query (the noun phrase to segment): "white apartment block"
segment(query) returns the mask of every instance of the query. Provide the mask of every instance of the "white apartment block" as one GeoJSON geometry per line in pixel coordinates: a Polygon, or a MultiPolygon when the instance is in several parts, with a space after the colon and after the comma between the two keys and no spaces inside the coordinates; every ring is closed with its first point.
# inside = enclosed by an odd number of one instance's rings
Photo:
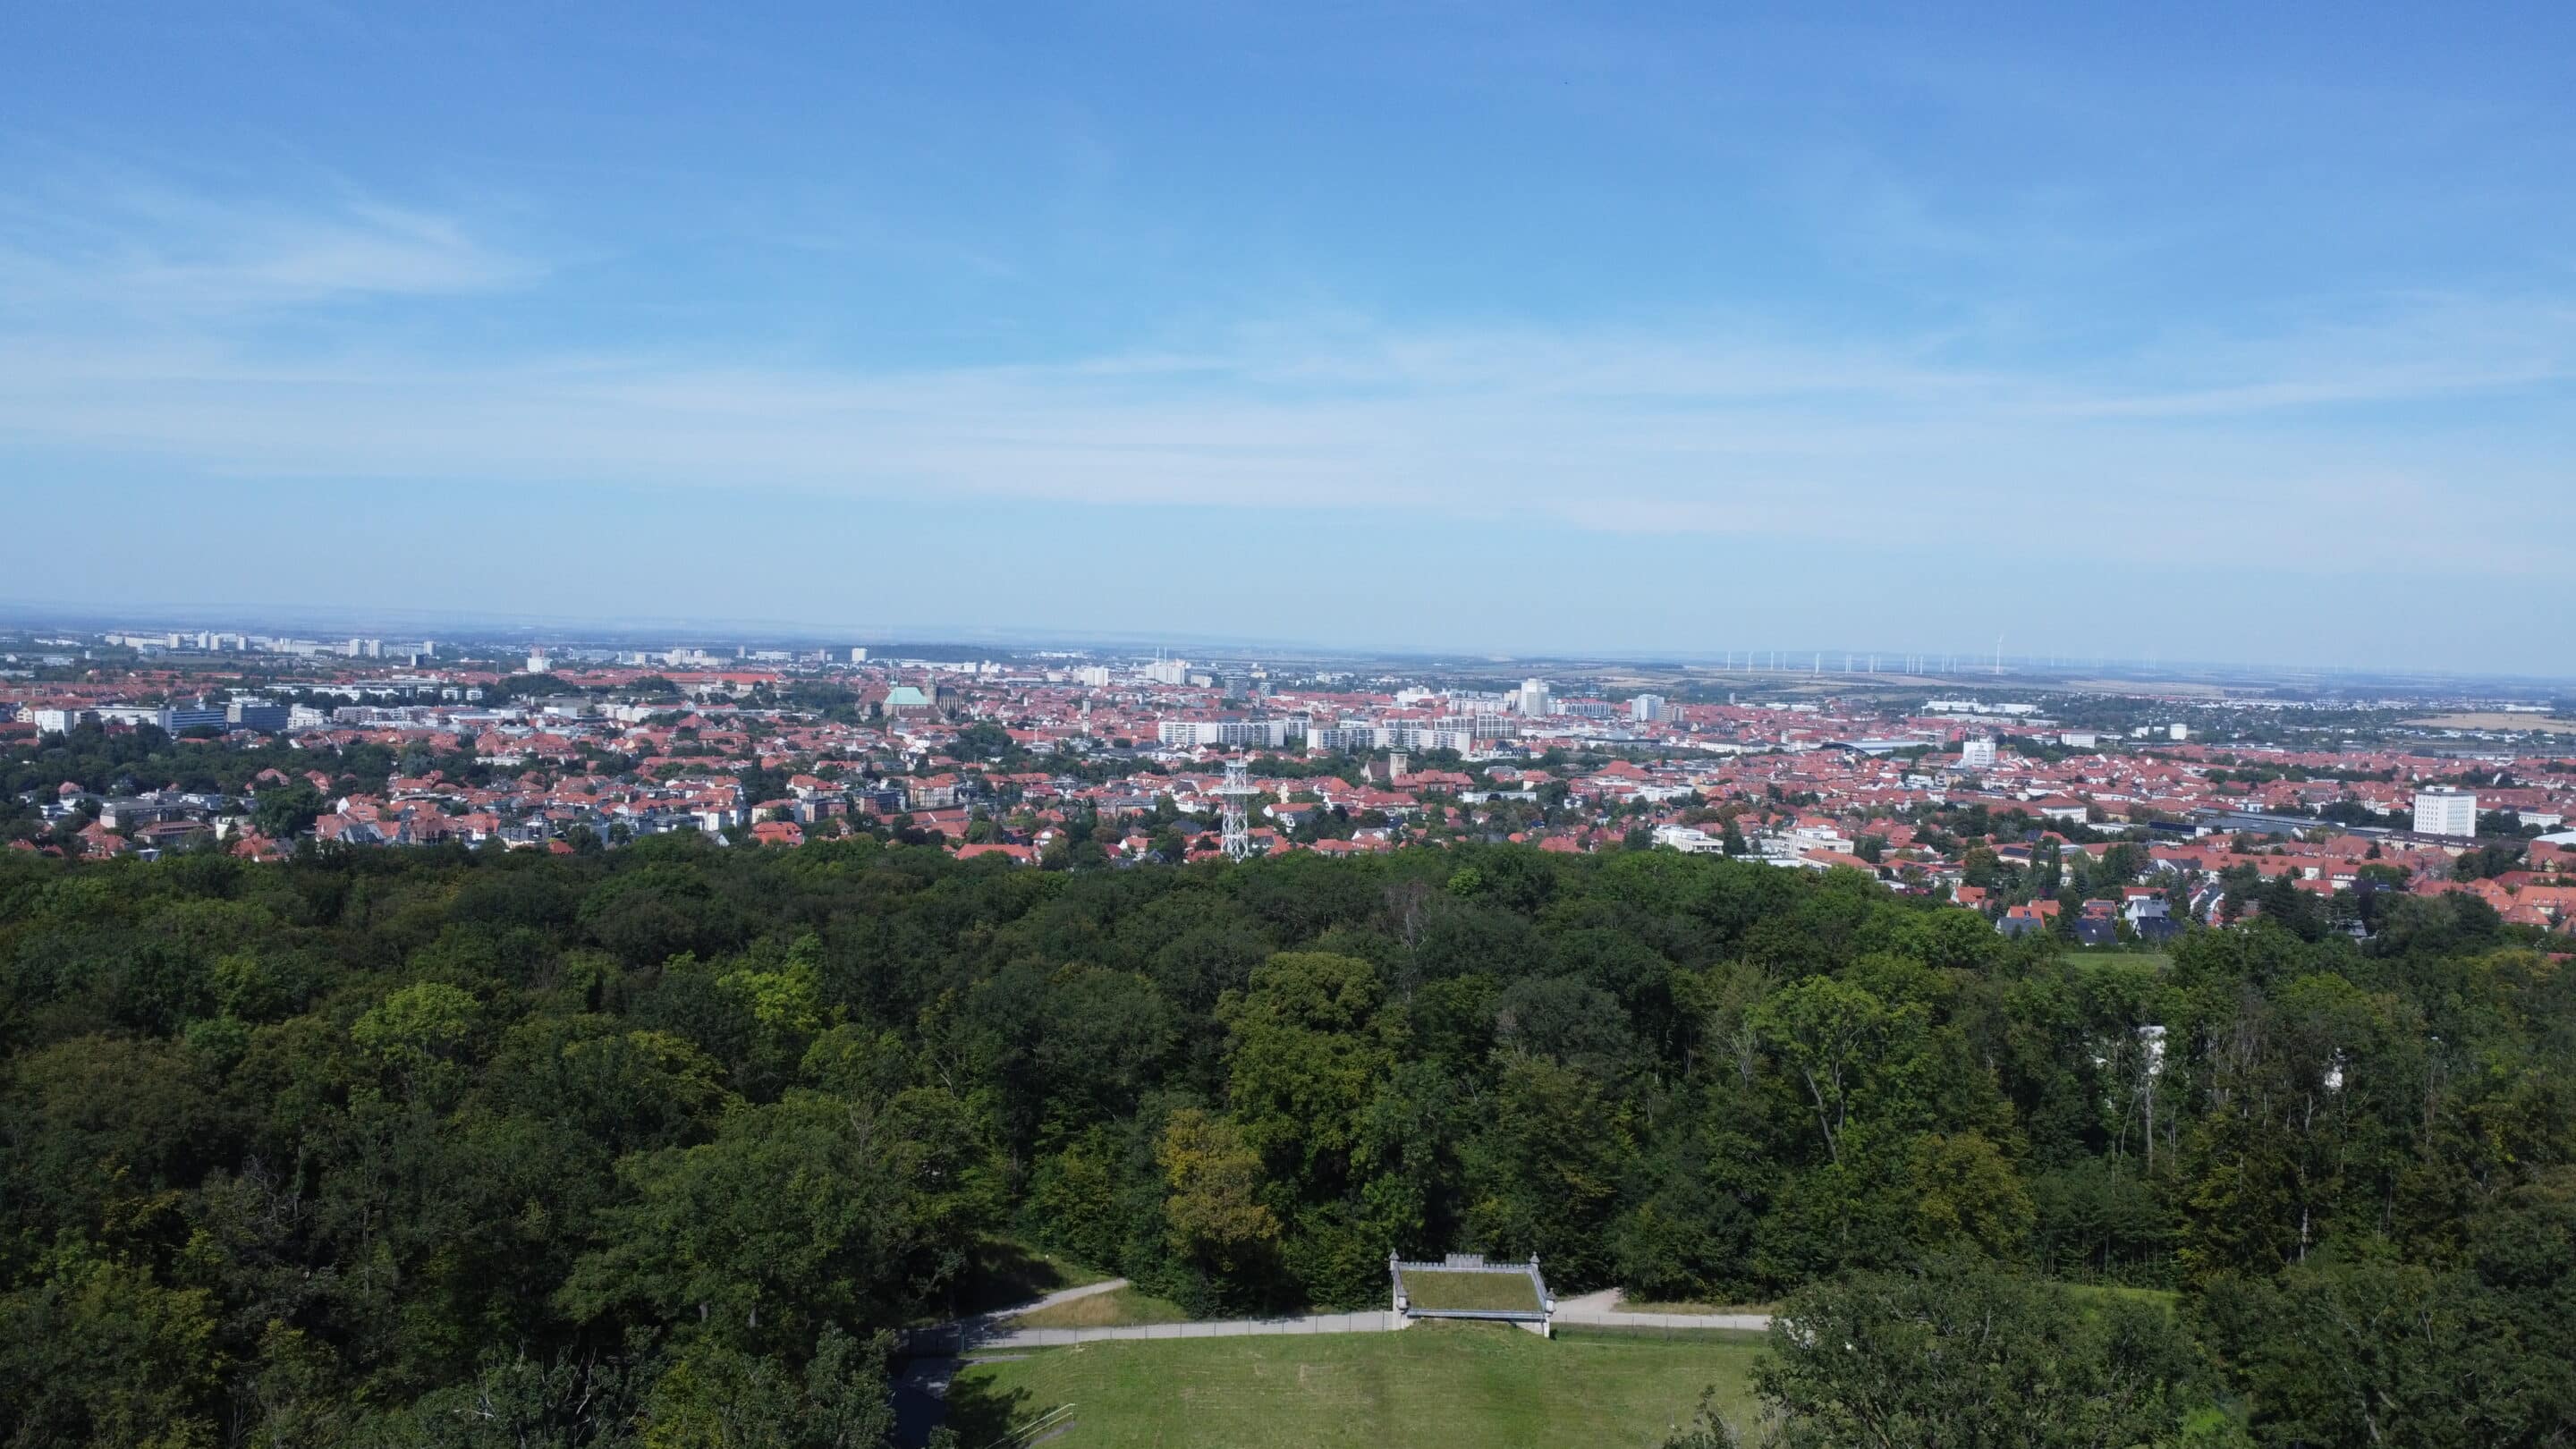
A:
{"type": "Polygon", "coordinates": [[[2414,830],[2421,834],[2463,837],[2472,837],[2476,834],[2477,800],[2476,794],[2448,786],[2436,786],[2417,791],[2413,801],[2414,830]]]}

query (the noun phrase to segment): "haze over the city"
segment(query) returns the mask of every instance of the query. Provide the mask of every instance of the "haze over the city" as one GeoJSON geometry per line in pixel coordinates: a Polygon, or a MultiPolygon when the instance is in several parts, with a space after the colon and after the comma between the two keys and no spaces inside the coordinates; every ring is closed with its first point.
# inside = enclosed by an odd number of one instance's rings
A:
{"type": "Polygon", "coordinates": [[[1114,6],[720,12],[694,8],[224,6],[19,7],[0,61],[0,604],[105,609],[152,603],[780,619],[878,629],[1177,630],[1374,647],[1703,652],[1766,643],[2113,654],[2567,674],[2576,574],[2563,514],[2576,452],[2576,131],[2566,74],[2576,28],[2563,6],[2286,13],[2192,4],[2140,16],[1711,19],[1695,8],[1114,6]]]}

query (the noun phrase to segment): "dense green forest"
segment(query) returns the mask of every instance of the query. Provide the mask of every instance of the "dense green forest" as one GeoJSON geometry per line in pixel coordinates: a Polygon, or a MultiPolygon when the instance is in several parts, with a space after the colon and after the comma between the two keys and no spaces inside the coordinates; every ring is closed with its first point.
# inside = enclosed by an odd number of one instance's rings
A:
{"type": "MultiPolygon", "coordinates": [[[[1761,1302],[1832,1279],[1896,1302],[1933,1272],[1951,1306],[2045,1278],[2180,1290],[2171,1378],[2262,1443],[2564,1444],[2576,1415],[2575,978],[2471,897],[2393,901],[2373,941],[2305,941],[2270,924],[2183,936],[2166,956],[2078,956],[1862,880],[1653,851],[1568,858],[1508,847],[1080,872],[1035,872],[865,839],[765,852],[666,837],[595,855],[369,850],[259,867],[212,855],[82,865],[0,856],[0,1443],[35,1444],[873,1444],[886,1432],[884,1329],[950,1314],[995,1238],[1041,1244],[1204,1313],[1383,1303],[1387,1253],[1537,1253],[1560,1293],[1617,1284],[1645,1298],[1761,1302]]],[[[1864,1299],[1803,1300],[1817,1322],[1864,1299]]]]}

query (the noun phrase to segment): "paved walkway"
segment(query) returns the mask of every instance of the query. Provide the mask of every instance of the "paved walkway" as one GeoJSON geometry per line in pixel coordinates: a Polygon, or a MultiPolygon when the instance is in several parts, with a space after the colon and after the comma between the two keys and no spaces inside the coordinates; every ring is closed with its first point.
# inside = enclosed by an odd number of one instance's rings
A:
{"type": "MultiPolygon", "coordinates": [[[[1013,1321],[1024,1314],[1128,1286],[1123,1277],[1052,1293],[1034,1301],[978,1315],[924,1333],[944,1351],[971,1356],[988,1350],[1049,1347],[1108,1340],[1156,1340],[1298,1334],[1385,1332],[1407,1327],[1405,1318],[1385,1311],[1128,1326],[1047,1328],[1015,1327],[1013,1321]]],[[[1766,1331],[1771,1320],[1764,1314],[1688,1314],[1624,1310],[1620,1290],[1610,1289],[1557,1301],[1554,1325],[1676,1330],[1766,1331]]]]}
{"type": "Polygon", "coordinates": [[[968,1351],[979,1354],[990,1349],[1050,1347],[1098,1341],[1146,1339],[1163,1340],[1250,1336],[1360,1333],[1393,1331],[1405,1326],[1404,1320],[1390,1311],[1379,1311],[1265,1319],[1200,1321],[1137,1326],[1037,1329],[996,1328],[991,1335],[972,1338],[968,1351]]]}
{"type": "Polygon", "coordinates": [[[980,1356],[991,1350],[1060,1346],[1097,1341],[1129,1339],[1167,1339],[1392,1331],[1406,1325],[1397,1315],[1385,1311],[1239,1320],[1202,1321],[1149,1325],[1051,1328],[1016,1327],[1013,1321],[1026,1314],[1128,1286],[1127,1279],[1119,1278],[1064,1290],[1027,1302],[977,1315],[931,1329],[914,1331],[918,1346],[956,1355],[980,1356]]]}
{"type": "Polygon", "coordinates": [[[1115,1291],[1129,1286],[1129,1280],[1121,1277],[1058,1291],[1028,1302],[980,1315],[978,1321],[1006,1320],[1068,1302],[1115,1291]]]}
{"type": "Polygon", "coordinates": [[[1768,1314],[1690,1314],[1626,1311],[1619,1307],[1624,1295],[1617,1288],[1557,1301],[1554,1325],[1708,1330],[1765,1331],[1770,1325],[1768,1314]]]}
{"type": "Polygon", "coordinates": [[[913,1332],[932,1338],[946,1337],[955,1348],[967,1350],[995,1341],[997,1337],[1015,1331],[1008,1326],[1015,1318],[1061,1304],[1112,1292],[1128,1286],[1129,1279],[1113,1278],[1100,1282],[1057,1291],[1036,1299],[975,1315],[930,1329],[913,1332]]]}

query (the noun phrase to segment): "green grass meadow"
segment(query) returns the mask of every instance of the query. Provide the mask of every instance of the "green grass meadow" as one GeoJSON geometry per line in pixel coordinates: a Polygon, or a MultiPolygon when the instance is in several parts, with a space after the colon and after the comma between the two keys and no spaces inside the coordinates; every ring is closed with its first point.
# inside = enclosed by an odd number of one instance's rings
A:
{"type": "Polygon", "coordinates": [[[1704,1390],[1716,1386],[1718,1407],[1742,1426],[1754,1422],[1749,1372],[1762,1347],[1758,1336],[1709,1333],[1664,1337],[1574,1334],[1547,1340],[1509,1325],[1433,1322],[1392,1333],[1090,1343],[970,1366],[950,1388],[950,1418],[968,1449],[986,1449],[1054,1410],[1067,1410],[1045,1426],[1056,1449],[1302,1449],[1306,1446],[1478,1446],[1482,1449],[1652,1446],[1693,1417],[1704,1390]]]}

